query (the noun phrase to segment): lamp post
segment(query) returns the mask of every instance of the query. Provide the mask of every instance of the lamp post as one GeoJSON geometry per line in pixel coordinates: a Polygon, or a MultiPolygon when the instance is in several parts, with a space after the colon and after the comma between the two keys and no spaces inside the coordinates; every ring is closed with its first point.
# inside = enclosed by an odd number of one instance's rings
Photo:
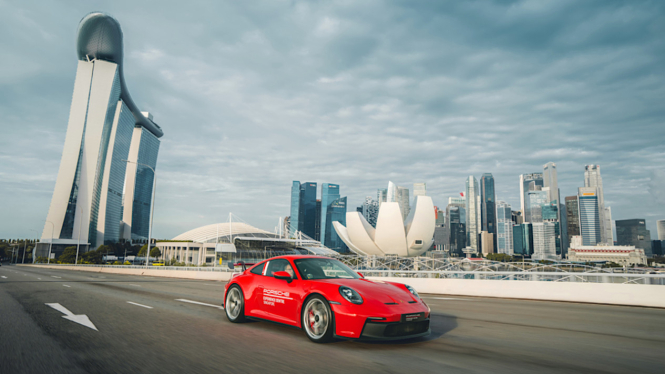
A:
{"type": "Polygon", "coordinates": [[[44,222],[50,223],[52,227],[51,233],[51,237],[50,241],[49,246],[48,258],[47,263],[50,264],[50,260],[52,247],[53,236],[54,226],[52,222],[47,220],[44,222]]]}
{"type": "Polygon", "coordinates": [[[148,165],[128,160],[121,160],[128,163],[132,163],[143,166],[147,167],[153,171],[153,183],[150,214],[149,228],[147,248],[146,255],[146,268],[150,267],[149,266],[149,260],[151,241],[152,226],[154,209],[154,202],[156,187],[156,174],[155,169],[148,165]]]}

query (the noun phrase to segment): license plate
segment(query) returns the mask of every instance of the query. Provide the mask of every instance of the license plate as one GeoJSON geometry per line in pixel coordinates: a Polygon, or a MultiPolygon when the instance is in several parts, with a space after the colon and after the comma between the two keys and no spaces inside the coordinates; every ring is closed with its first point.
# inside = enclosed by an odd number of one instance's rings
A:
{"type": "Polygon", "coordinates": [[[426,313],[422,312],[420,313],[416,313],[402,314],[401,322],[410,322],[424,320],[425,318],[425,314],[426,313]]]}

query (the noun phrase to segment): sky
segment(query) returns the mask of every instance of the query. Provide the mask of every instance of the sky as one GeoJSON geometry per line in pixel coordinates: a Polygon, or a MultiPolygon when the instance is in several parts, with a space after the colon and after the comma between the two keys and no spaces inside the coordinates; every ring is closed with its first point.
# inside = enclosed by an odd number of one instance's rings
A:
{"type": "Polygon", "coordinates": [[[254,226],[273,232],[280,218],[289,215],[292,180],[339,184],[351,211],[390,182],[413,189],[413,183],[425,182],[435,204],[444,209],[450,196],[459,196],[469,175],[494,174],[497,198],[519,209],[519,174],[542,171],[544,163],[556,162],[561,197],[575,195],[584,182],[584,165],[600,164],[606,205],[612,208],[613,219],[645,218],[655,239],[655,222],[665,216],[665,1],[325,1],[82,1],[0,1],[0,234],[0,238],[39,237],[47,214],[63,150],[76,69],[75,41],[78,23],[88,12],[103,11],[115,17],[123,28],[126,84],[140,110],[151,112],[164,131],[158,158],[154,232],[156,238],[170,238],[198,226],[227,221],[229,212],[254,226]]]}

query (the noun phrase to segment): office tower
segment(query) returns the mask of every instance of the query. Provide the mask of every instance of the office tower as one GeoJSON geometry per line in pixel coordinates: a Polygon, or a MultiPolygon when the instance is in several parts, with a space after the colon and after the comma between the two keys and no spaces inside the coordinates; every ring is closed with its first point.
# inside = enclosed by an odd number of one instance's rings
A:
{"type": "MultiPolygon", "coordinates": [[[[343,225],[346,225],[346,214],[347,210],[346,205],[347,201],[347,197],[339,197],[329,203],[325,211],[326,217],[324,226],[323,217],[322,218],[321,242],[327,247],[341,253],[348,252],[348,248],[338,235],[333,226],[333,222],[338,222],[343,225]]],[[[323,213],[324,201],[322,196],[321,205],[322,203],[322,215],[323,213]]],[[[339,191],[338,185],[333,185],[337,187],[337,191],[339,191]]]]}
{"type": "Polygon", "coordinates": [[[646,221],[643,219],[628,219],[626,220],[616,220],[617,238],[617,244],[621,246],[623,245],[634,246],[639,249],[643,249],[647,258],[653,258],[653,252],[652,252],[650,231],[646,227],[646,221]]]}
{"type": "Polygon", "coordinates": [[[386,202],[397,202],[397,186],[391,181],[389,181],[388,187],[387,189],[386,202]]]}
{"type": "Polygon", "coordinates": [[[321,221],[320,242],[327,246],[326,243],[328,242],[327,237],[330,233],[335,231],[333,227],[331,222],[327,222],[328,212],[331,203],[341,198],[340,194],[339,185],[327,183],[322,183],[321,200],[321,221]]]}
{"type": "MultiPolygon", "coordinates": [[[[301,183],[298,181],[293,181],[292,185],[291,202],[291,208],[290,233],[291,237],[295,237],[296,230],[299,231],[313,239],[317,236],[316,230],[317,212],[317,201],[316,197],[317,191],[317,183],[311,182],[301,183]]],[[[323,225],[322,221],[319,225],[323,225]]]]}
{"type": "Polygon", "coordinates": [[[513,249],[514,255],[529,256],[533,254],[533,229],[532,224],[528,223],[513,226],[513,249]]]}
{"type": "Polygon", "coordinates": [[[448,204],[454,204],[462,206],[466,206],[466,198],[464,197],[449,197],[448,202],[448,204]]]}
{"type": "Polygon", "coordinates": [[[548,202],[560,201],[558,185],[557,178],[557,174],[556,163],[550,162],[543,166],[543,187],[549,187],[549,191],[548,202]]]}
{"type": "Polygon", "coordinates": [[[496,209],[495,188],[494,179],[491,173],[484,173],[480,180],[481,198],[481,230],[493,234],[494,242],[494,248],[497,248],[496,241],[497,238],[496,231],[497,220],[496,215],[496,209]]]}
{"type": "Polygon", "coordinates": [[[377,192],[377,201],[379,205],[379,207],[382,202],[386,202],[387,200],[387,189],[378,189],[377,192]]]}
{"type": "Polygon", "coordinates": [[[373,199],[369,196],[367,196],[362,206],[361,213],[366,220],[374,227],[376,227],[376,223],[378,216],[379,206],[379,202],[373,199]]]}
{"type": "Polygon", "coordinates": [[[321,200],[317,198],[316,202],[315,223],[315,236],[312,238],[318,241],[321,241],[321,200]]]}
{"type": "Polygon", "coordinates": [[[604,199],[603,184],[599,165],[585,165],[585,187],[592,187],[597,188],[596,197],[597,195],[599,210],[599,217],[601,236],[600,242],[610,245],[613,245],[613,235],[612,226],[611,211],[605,207],[604,199]]]}
{"type": "MultiPolygon", "coordinates": [[[[119,23],[111,16],[101,13],[91,13],[82,19],[79,25],[77,40],[78,63],[66,137],[58,175],[40,245],[37,249],[38,255],[44,255],[43,250],[53,236],[53,251],[58,252],[67,246],[82,243],[84,251],[88,244],[95,247],[105,243],[117,242],[121,239],[122,201],[123,189],[130,189],[138,197],[151,196],[154,176],[150,169],[144,178],[135,179],[138,185],[128,185],[125,179],[127,167],[126,161],[134,135],[138,130],[147,140],[138,146],[154,168],[162,129],[141,112],[133,101],[126,87],[123,70],[122,32],[119,23]]],[[[130,225],[136,228],[147,228],[149,224],[149,215],[138,214],[141,221],[129,221],[130,225]]],[[[140,200],[146,205],[145,211],[150,212],[152,199],[140,200]]]]}
{"type": "Polygon", "coordinates": [[[517,225],[524,223],[524,222],[521,211],[512,211],[511,215],[513,216],[511,217],[514,224],[517,225]]]}
{"type": "Polygon", "coordinates": [[[530,190],[536,190],[536,187],[544,187],[543,174],[541,173],[530,173],[520,175],[520,199],[522,215],[524,218],[525,222],[529,222],[526,218],[527,192],[530,190]],[[530,189],[531,182],[534,186],[530,189]]]}
{"type": "Polygon", "coordinates": [[[294,238],[296,235],[296,231],[300,230],[299,224],[300,206],[300,185],[301,185],[299,181],[292,181],[291,198],[291,205],[289,223],[289,232],[288,230],[289,237],[294,238]]]}
{"type": "Polygon", "coordinates": [[[502,201],[498,201],[496,206],[497,230],[497,236],[496,240],[497,244],[497,253],[502,253],[510,255],[514,255],[513,238],[513,232],[512,209],[510,205],[502,201]]]}
{"type": "Polygon", "coordinates": [[[398,186],[396,194],[396,201],[398,202],[400,210],[401,211],[403,220],[406,220],[410,212],[409,189],[407,188],[398,186]]]}
{"type": "Polygon", "coordinates": [[[656,222],[657,230],[657,234],[658,240],[665,240],[665,220],[659,220],[656,222]]]}
{"type": "Polygon", "coordinates": [[[601,235],[599,209],[598,195],[597,194],[598,189],[595,187],[579,187],[578,192],[579,218],[580,226],[580,231],[582,238],[583,245],[588,246],[593,246],[601,242],[601,235]]]}
{"type": "Polygon", "coordinates": [[[414,183],[414,197],[419,196],[426,196],[426,183],[414,183]]]}
{"type": "Polygon", "coordinates": [[[533,233],[533,253],[532,258],[535,260],[558,260],[559,258],[556,253],[555,223],[549,222],[532,223],[533,233]]]}
{"type": "Polygon", "coordinates": [[[572,242],[572,236],[580,236],[579,210],[578,201],[578,196],[569,196],[565,198],[565,208],[567,224],[568,243],[572,242]]]}
{"type": "Polygon", "coordinates": [[[480,232],[480,228],[478,224],[480,211],[478,204],[479,200],[479,187],[477,179],[473,176],[469,176],[466,182],[466,219],[467,243],[472,249],[477,250],[478,248],[478,235],[480,232]]]}
{"type": "Polygon", "coordinates": [[[447,248],[452,257],[464,257],[463,249],[466,247],[466,231],[464,207],[457,205],[449,204],[446,209],[446,213],[449,230],[449,244],[447,248]]]}
{"type": "Polygon", "coordinates": [[[651,242],[652,252],[652,256],[663,256],[665,253],[664,254],[665,248],[665,240],[652,240],[651,242]]]}
{"type": "Polygon", "coordinates": [[[542,211],[543,205],[548,204],[549,188],[543,189],[527,191],[527,202],[525,212],[525,222],[542,222],[543,218],[542,215],[542,211]]]}

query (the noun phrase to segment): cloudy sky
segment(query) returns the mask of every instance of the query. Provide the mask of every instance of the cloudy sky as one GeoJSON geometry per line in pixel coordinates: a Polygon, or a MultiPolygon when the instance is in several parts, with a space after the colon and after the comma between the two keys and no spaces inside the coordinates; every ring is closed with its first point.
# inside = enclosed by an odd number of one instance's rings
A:
{"type": "Polygon", "coordinates": [[[64,143],[76,67],[75,39],[78,21],[90,11],[104,11],[119,19],[125,38],[125,71],[128,87],[140,109],[150,111],[165,132],[159,153],[154,232],[157,238],[169,238],[200,225],[226,221],[229,211],[254,226],[273,231],[280,217],[288,215],[292,180],[338,183],[352,210],[390,180],[403,187],[424,181],[436,205],[444,208],[449,196],[458,196],[468,176],[492,172],[496,181],[497,197],[519,209],[519,174],[538,171],[549,161],[557,163],[561,196],[574,195],[583,183],[584,164],[601,164],[606,204],[612,207],[613,219],[645,218],[655,238],[655,219],[665,219],[665,1],[319,1],[152,1],[0,1],[0,237],[34,237],[41,233],[54,187],[64,143]]]}

